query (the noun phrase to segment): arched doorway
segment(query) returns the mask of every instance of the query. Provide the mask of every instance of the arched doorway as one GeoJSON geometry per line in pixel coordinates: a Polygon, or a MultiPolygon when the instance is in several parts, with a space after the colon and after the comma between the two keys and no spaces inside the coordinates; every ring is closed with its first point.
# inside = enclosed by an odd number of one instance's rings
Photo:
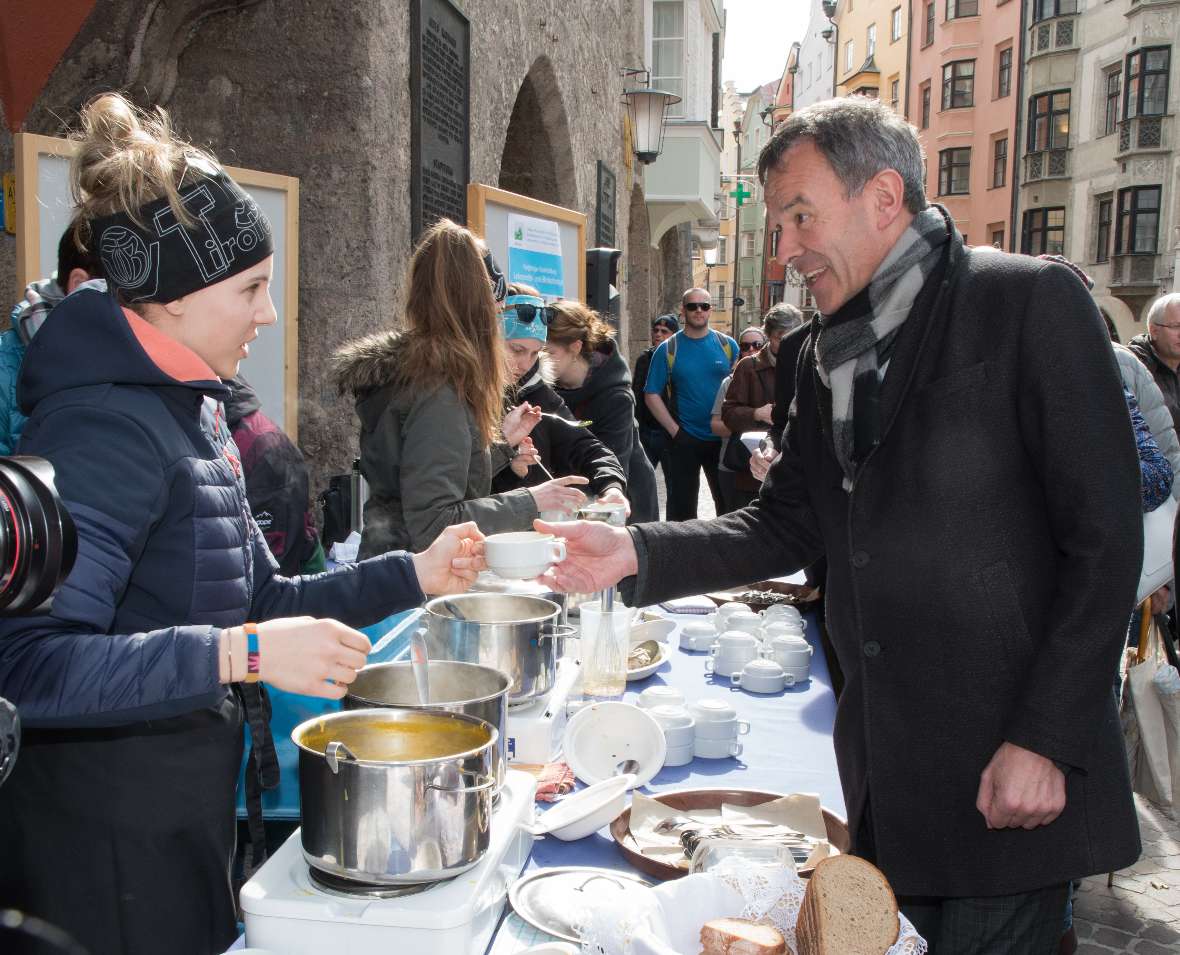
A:
{"type": "Polygon", "coordinates": [[[571,208],[578,208],[576,176],[567,116],[556,74],[549,58],[543,55],[533,63],[521,86],[513,107],[501,160],[499,183],[500,188],[546,202],[571,208]]]}

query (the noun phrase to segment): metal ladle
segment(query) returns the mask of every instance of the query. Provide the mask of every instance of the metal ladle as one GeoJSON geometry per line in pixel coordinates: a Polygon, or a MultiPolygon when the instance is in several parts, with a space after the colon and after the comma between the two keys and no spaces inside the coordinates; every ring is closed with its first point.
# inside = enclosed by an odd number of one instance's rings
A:
{"type": "Polygon", "coordinates": [[[429,661],[426,648],[425,638],[426,630],[421,628],[412,632],[410,638],[410,652],[412,668],[420,704],[427,705],[430,701],[429,672],[429,661]]]}

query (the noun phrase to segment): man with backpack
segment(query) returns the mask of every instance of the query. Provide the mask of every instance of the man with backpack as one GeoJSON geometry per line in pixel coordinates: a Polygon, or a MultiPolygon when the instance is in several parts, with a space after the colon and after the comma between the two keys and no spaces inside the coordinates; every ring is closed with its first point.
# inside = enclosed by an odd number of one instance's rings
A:
{"type": "Polygon", "coordinates": [[[661,459],[667,487],[666,519],[676,521],[696,519],[700,474],[703,469],[718,514],[724,511],[718,478],[720,439],[712,433],[710,425],[711,412],[718,389],[723,379],[730,374],[738,354],[737,344],[733,339],[710,328],[711,295],[705,288],[690,288],[682,295],[681,310],[682,330],[659,346],[653,354],[645,385],[645,402],[652,415],[670,437],[661,459]],[[669,389],[671,407],[662,397],[665,387],[669,389]]]}

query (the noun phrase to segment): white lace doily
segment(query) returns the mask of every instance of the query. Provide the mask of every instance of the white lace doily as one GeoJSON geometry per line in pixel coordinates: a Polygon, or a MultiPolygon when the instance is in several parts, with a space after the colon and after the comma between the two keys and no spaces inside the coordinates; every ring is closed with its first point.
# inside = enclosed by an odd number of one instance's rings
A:
{"type": "MultiPolygon", "coordinates": [[[[771,923],[783,934],[790,952],[796,952],[795,926],[807,884],[792,870],[752,866],[737,860],[726,860],[710,872],[663,884],[649,893],[628,893],[586,913],[580,928],[583,955],[695,955],[700,945],[685,949],[705,921],[722,916],[734,916],[771,923]],[[652,911],[651,896],[659,901],[659,912],[652,911]]],[[[899,916],[900,928],[897,942],[888,950],[887,955],[926,955],[928,947],[905,916],[899,916]]]]}

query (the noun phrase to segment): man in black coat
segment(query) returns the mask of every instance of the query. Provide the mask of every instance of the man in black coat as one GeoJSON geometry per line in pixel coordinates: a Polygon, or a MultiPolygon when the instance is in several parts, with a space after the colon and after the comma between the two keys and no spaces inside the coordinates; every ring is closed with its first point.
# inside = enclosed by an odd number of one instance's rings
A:
{"type": "Polygon", "coordinates": [[[553,571],[557,587],[587,593],[632,576],[637,605],[795,571],[826,551],[828,625],[848,683],[838,703],[834,740],[854,852],[877,862],[936,955],[1057,952],[1069,880],[1132,865],[1141,848],[1112,684],[1136,590],[1142,551],[1138,464],[1120,381],[1099,311],[1069,269],[1033,258],[967,250],[945,211],[926,203],[921,149],[913,128],[878,101],[850,97],[794,112],[766,146],[758,162],[780,261],[801,273],[820,309],[806,344],[782,453],[753,505],[715,520],[615,528],[599,525],[562,526],[570,557],[553,571]]]}

